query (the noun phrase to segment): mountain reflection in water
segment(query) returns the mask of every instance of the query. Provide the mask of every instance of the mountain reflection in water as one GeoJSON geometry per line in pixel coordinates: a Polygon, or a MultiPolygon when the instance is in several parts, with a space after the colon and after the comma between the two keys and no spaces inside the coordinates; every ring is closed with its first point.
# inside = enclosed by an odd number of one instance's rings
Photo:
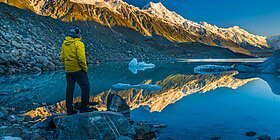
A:
{"type": "MultiPolygon", "coordinates": [[[[254,75],[245,77],[235,72],[227,72],[216,75],[208,74],[193,74],[193,68],[202,63],[158,63],[156,68],[141,72],[136,75],[133,74],[128,70],[126,62],[119,64],[106,64],[97,66],[93,66],[89,72],[89,76],[91,83],[92,90],[91,95],[91,100],[100,102],[100,110],[104,110],[105,106],[104,102],[108,94],[112,93],[122,96],[133,109],[143,106],[151,112],[159,112],[169,105],[174,103],[185,96],[196,93],[203,93],[218,88],[225,87],[235,89],[251,81],[261,78],[266,81],[272,88],[275,93],[279,95],[279,89],[276,84],[280,82],[279,77],[272,75],[254,75]],[[150,91],[142,89],[130,88],[132,89],[118,90],[111,87],[118,83],[141,84],[152,84],[160,86],[163,89],[154,91],[150,91]]],[[[65,77],[64,72],[60,71],[58,72],[51,72],[42,74],[37,76],[31,75],[7,76],[0,79],[1,84],[0,90],[11,93],[11,94],[0,99],[1,105],[6,106],[15,107],[21,110],[31,109],[34,108],[34,103],[38,103],[36,107],[42,105],[39,103],[45,103],[49,105],[53,105],[64,100],[65,96],[65,77]]],[[[76,97],[80,96],[80,89],[76,87],[76,97]]]]}
{"type": "MultiPolygon", "coordinates": [[[[177,139],[193,138],[206,139],[214,135],[221,136],[226,139],[244,139],[244,133],[249,130],[254,130],[258,132],[270,134],[274,137],[278,137],[280,124],[280,86],[279,88],[280,79],[278,75],[260,74],[242,74],[234,71],[217,74],[193,74],[193,68],[206,63],[175,63],[157,62],[155,68],[141,71],[135,75],[129,71],[127,63],[115,64],[104,64],[96,66],[92,66],[88,74],[90,79],[91,87],[91,95],[90,100],[100,103],[97,107],[100,110],[106,110],[106,99],[109,94],[117,94],[123,97],[131,108],[131,116],[136,122],[144,119],[158,123],[169,124],[164,134],[168,137],[171,136],[177,139]],[[119,83],[125,83],[131,85],[137,85],[136,88],[118,89],[112,87],[119,83]],[[147,90],[138,85],[157,85],[161,88],[155,88],[155,90],[147,90]]],[[[17,110],[22,110],[27,111],[27,114],[33,117],[38,116],[44,118],[54,113],[60,113],[65,112],[65,85],[66,87],[65,75],[63,71],[47,72],[40,75],[26,75],[6,76],[0,77],[0,85],[1,93],[7,93],[8,95],[0,95],[0,106],[9,107],[13,107],[17,110]]],[[[75,97],[76,102],[80,102],[80,90],[77,86],[75,97]]],[[[229,63],[220,63],[220,65],[233,65],[229,63]]]]}

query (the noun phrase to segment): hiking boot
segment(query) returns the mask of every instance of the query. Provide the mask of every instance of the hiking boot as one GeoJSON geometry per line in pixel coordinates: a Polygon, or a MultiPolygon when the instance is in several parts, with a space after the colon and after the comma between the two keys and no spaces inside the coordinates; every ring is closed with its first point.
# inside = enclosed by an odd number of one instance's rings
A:
{"type": "Polygon", "coordinates": [[[74,110],[66,113],[68,114],[66,115],[73,115],[78,113],[78,111],[74,110]]]}
{"type": "Polygon", "coordinates": [[[97,111],[99,111],[95,108],[91,108],[88,107],[80,109],[80,113],[90,112],[97,111]]]}

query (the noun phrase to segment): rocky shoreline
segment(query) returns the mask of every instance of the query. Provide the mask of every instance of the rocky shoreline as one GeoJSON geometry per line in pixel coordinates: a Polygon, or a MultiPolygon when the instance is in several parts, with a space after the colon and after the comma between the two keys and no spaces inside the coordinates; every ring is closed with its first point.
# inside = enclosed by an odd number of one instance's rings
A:
{"type": "MultiPolygon", "coordinates": [[[[67,116],[63,107],[61,109],[60,113],[58,113],[49,106],[43,106],[31,111],[20,111],[13,108],[8,108],[0,107],[0,139],[9,140],[7,139],[20,140],[24,139],[37,140],[45,140],[68,139],[104,139],[127,140],[140,140],[169,139],[174,139],[174,138],[167,136],[162,137],[164,128],[169,127],[165,124],[160,124],[153,122],[144,121],[134,122],[133,118],[130,117],[130,109],[127,103],[119,96],[115,94],[110,94],[106,101],[107,111],[95,111],[87,113],[83,113],[67,116]]],[[[247,130],[243,135],[248,138],[254,138],[260,140],[271,140],[272,138],[266,134],[261,134],[251,130],[247,130]]],[[[220,136],[213,136],[208,139],[215,140],[221,140],[224,138],[220,136]]],[[[98,103],[91,103],[91,108],[96,108],[98,103]]],[[[275,139],[279,140],[279,138],[275,139]]]]}
{"type": "Polygon", "coordinates": [[[108,106],[107,111],[93,111],[93,112],[77,114],[68,116],[64,113],[56,114],[50,110],[38,109],[34,111],[18,111],[14,108],[0,108],[0,139],[5,139],[11,138],[21,140],[21,139],[42,140],[69,139],[115,139],[119,140],[130,139],[137,139],[141,140],[148,139],[155,139],[157,133],[160,133],[160,130],[168,126],[167,125],[161,124],[154,124],[150,122],[141,121],[136,123],[130,118],[130,113],[129,108],[125,101],[118,95],[114,95],[107,99],[110,100],[107,105],[108,106]]]}

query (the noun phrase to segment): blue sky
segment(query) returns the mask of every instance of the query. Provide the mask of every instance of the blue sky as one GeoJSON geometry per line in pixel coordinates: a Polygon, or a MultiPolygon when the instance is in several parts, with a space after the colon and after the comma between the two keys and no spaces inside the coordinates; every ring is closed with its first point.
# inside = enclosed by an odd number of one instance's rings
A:
{"type": "Polygon", "coordinates": [[[198,22],[202,21],[206,21],[207,23],[214,24],[220,27],[228,27],[236,25],[249,31],[250,32],[255,34],[268,36],[275,35],[280,35],[280,0],[123,0],[141,8],[145,5],[151,1],[156,2],[162,2],[164,6],[173,11],[175,11],[184,17],[184,18],[198,22]]]}

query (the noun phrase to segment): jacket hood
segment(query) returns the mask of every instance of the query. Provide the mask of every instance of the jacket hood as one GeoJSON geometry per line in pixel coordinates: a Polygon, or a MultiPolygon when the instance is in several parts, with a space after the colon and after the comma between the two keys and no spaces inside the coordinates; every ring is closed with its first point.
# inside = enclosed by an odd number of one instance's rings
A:
{"type": "Polygon", "coordinates": [[[82,39],[80,38],[73,38],[69,36],[66,36],[65,41],[64,39],[64,44],[68,46],[77,41],[80,41],[82,39]]]}

